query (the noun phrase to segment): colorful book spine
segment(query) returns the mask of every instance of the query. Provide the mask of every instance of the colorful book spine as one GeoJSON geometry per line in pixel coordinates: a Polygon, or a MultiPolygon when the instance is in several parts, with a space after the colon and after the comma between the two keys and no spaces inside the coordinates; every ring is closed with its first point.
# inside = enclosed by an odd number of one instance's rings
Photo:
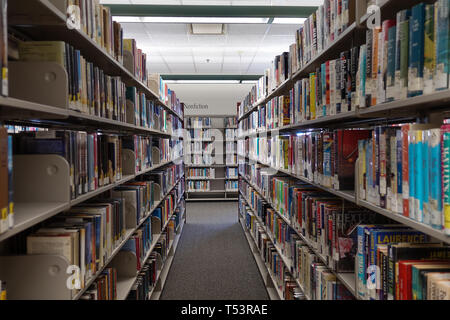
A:
{"type": "Polygon", "coordinates": [[[396,91],[395,83],[396,61],[396,40],[397,30],[396,21],[392,21],[392,23],[388,28],[387,32],[388,36],[387,57],[386,85],[386,101],[389,102],[395,100],[395,89],[396,91]]]}
{"type": "Polygon", "coordinates": [[[441,129],[433,129],[428,132],[428,161],[430,170],[429,171],[429,193],[428,191],[429,198],[428,200],[431,226],[436,229],[442,230],[442,193],[441,154],[441,129]]]}
{"type": "Polygon", "coordinates": [[[450,131],[448,127],[443,127],[442,140],[442,184],[443,200],[444,218],[443,216],[444,222],[444,230],[445,234],[450,235],[450,131]]]}
{"type": "Polygon", "coordinates": [[[450,64],[450,4],[450,0],[438,0],[437,5],[437,20],[436,49],[437,55],[436,59],[435,82],[435,90],[446,90],[449,86],[450,64]]]}
{"type": "Polygon", "coordinates": [[[433,92],[434,88],[433,78],[434,76],[436,64],[436,54],[435,31],[435,4],[425,6],[424,47],[425,45],[424,52],[424,85],[423,94],[429,94],[433,92]]]}
{"type": "Polygon", "coordinates": [[[411,22],[409,27],[410,33],[410,38],[408,78],[408,97],[414,97],[423,94],[424,80],[423,76],[424,66],[424,43],[425,31],[424,27],[425,23],[425,3],[420,3],[412,8],[411,22]]]}

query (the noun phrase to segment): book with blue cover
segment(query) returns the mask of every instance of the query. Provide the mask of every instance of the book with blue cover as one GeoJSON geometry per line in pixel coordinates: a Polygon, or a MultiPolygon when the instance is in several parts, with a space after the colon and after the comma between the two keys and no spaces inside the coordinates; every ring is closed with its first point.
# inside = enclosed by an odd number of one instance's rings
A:
{"type": "Polygon", "coordinates": [[[424,66],[424,47],[425,25],[425,6],[424,2],[412,7],[410,24],[409,28],[410,34],[409,62],[408,75],[408,97],[414,97],[423,94],[424,80],[423,76],[424,66]]]}
{"type": "Polygon", "coordinates": [[[435,90],[443,90],[448,89],[449,85],[450,65],[450,0],[438,0],[436,4],[437,4],[437,18],[436,49],[437,55],[436,60],[435,83],[435,90]]]}

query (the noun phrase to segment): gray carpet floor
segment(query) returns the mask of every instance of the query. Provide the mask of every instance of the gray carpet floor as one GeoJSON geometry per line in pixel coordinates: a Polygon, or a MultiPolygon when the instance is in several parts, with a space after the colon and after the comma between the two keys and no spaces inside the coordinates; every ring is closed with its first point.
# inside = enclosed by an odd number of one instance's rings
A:
{"type": "Polygon", "coordinates": [[[188,202],[186,207],[187,213],[187,223],[184,227],[180,241],[160,299],[165,300],[268,300],[269,298],[262,279],[242,229],[238,221],[238,203],[226,202],[188,202]]]}

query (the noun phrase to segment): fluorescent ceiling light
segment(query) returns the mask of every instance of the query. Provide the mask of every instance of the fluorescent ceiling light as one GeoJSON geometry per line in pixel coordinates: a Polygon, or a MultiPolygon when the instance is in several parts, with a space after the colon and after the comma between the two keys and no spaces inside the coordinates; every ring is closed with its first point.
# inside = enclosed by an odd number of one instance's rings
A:
{"type": "Polygon", "coordinates": [[[241,82],[238,80],[166,80],[163,82],[170,84],[238,84],[241,82]]]}
{"type": "Polygon", "coordinates": [[[244,80],[240,83],[245,84],[254,84],[258,83],[258,80],[244,80]]]}
{"type": "Polygon", "coordinates": [[[272,24],[303,24],[306,20],[306,18],[274,18],[272,24]]]}
{"type": "Polygon", "coordinates": [[[249,18],[227,17],[146,17],[124,16],[114,16],[113,19],[118,22],[127,23],[139,22],[150,23],[193,23],[197,24],[204,23],[229,24],[265,24],[270,20],[267,18],[249,18]]]}

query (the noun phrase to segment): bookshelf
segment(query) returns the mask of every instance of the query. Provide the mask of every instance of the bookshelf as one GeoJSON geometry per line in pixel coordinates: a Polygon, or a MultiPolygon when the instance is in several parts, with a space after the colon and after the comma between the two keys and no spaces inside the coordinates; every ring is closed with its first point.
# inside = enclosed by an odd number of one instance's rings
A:
{"type": "MultiPolygon", "coordinates": [[[[36,300],[48,299],[69,300],[101,298],[122,300],[130,298],[130,292],[136,292],[136,285],[151,259],[156,265],[156,280],[143,299],[159,299],[179,241],[186,217],[185,210],[183,151],[182,135],[178,131],[183,128],[183,105],[161,81],[155,86],[153,77],[146,74],[145,66],[138,68],[130,51],[124,50],[119,58],[113,50],[117,43],[100,44],[83,29],[68,28],[66,14],[67,0],[8,0],[8,33],[13,42],[30,41],[62,41],[78,50],[90,67],[99,69],[105,76],[105,93],[116,84],[113,101],[104,101],[106,113],[94,111],[94,91],[83,88],[88,96],[87,109],[74,109],[69,85],[73,80],[69,71],[59,64],[46,61],[23,61],[12,55],[9,62],[9,96],[0,96],[0,119],[17,141],[27,134],[33,139],[58,139],[56,134],[69,131],[87,139],[73,142],[74,156],[80,161],[74,169],[72,159],[66,154],[34,154],[23,152],[12,157],[14,194],[14,224],[0,233],[0,280],[7,282],[7,298],[13,300],[29,299],[36,300]],[[90,241],[103,229],[105,239],[97,242],[84,241],[81,235],[70,243],[81,251],[74,250],[74,262],[59,253],[27,254],[27,239],[43,228],[52,228],[57,219],[72,219],[77,209],[91,207],[96,209],[103,208],[107,214],[97,214],[97,220],[87,229],[67,223],[64,227],[74,227],[78,232],[92,230],[90,241]],[[67,270],[70,264],[82,269],[89,265],[89,272],[83,270],[81,289],[67,288],[67,270]],[[107,297],[99,296],[96,288],[103,286],[105,277],[110,280],[116,294],[107,297]],[[80,261],[90,258],[85,250],[92,250],[89,244],[97,245],[95,260],[85,265],[80,261]],[[142,254],[131,251],[136,241],[141,241],[142,254]],[[125,88],[133,88],[137,94],[125,96],[125,88]],[[130,194],[136,193],[136,203],[127,203],[130,194]],[[103,140],[106,149],[99,149],[103,140]],[[103,167],[99,164],[103,161],[109,162],[103,167]],[[140,198],[137,193],[150,195],[140,198]],[[96,145],[89,145],[91,137],[96,145]]],[[[94,74],[87,71],[86,75],[94,85],[94,74]]],[[[70,140],[61,139],[67,146],[70,140]]],[[[124,40],[119,36],[118,43],[124,40]]]]}
{"type": "MultiPolygon", "coordinates": [[[[396,134],[424,134],[423,140],[410,140],[409,145],[424,141],[423,145],[429,146],[428,134],[435,133],[439,143],[444,143],[440,135],[445,136],[450,95],[446,73],[447,86],[437,88],[437,80],[433,79],[430,91],[417,94],[410,89],[408,95],[402,96],[397,93],[390,97],[388,80],[373,72],[368,77],[373,78],[372,91],[361,94],[360,87],[368,85],[361,77],[368,65],[360,63],[361,54],[368,46],[368,42],[381,48],[376,54],[383,58],[383,49],[386,61],[378,60],[378,66],[388,74],[393,71],[388,62],[393,52],[400,50],[394,41],[389,49],[387,39],[397,36],[387,31],[396,22],[398,27],[399,11],[416,7],[410,19],[416,19],[415,14],[425,14],[439,6],[418,8],[421,1],[349,1],[351,17],[346,26],[336,37],[320,44],[321,48],[309,48],[307,43],[296,43],[287,55],[290,59],[271,66],[277,71],[270,69],[238,107],[239,218],[263,278],[272,272],[262,258],[264,253],[260,247],[261,239],[267,239],[273,251],[277,253],[288,275],[265,283],[271,299],[285,299],[285,288],[294,281],[306,300],[323,300],[301,278],[305,272],[313,278],[325,274],[346,289],[345,299],[380,300],[412,299],[411,293],[395,293],[395,283],[383,288],[373,291],[366,289],[359,272],[358,255],[352,256],[354,268],[350,264],[344,272],[339,271],[339,263],[322,237],[324,232],[310,225],[309,215],[319,214],[314,208],[300,214],[293,199],[286,200],[280,191],[271,187],[274,182],[294,192],[316,192],[342,209],[342,216],[349,216],[343,209],[357,211],[362,216],[378,222],[360,220],[360,224],[374,224],[379,227],[394,223],[396,227],[426,238],[426,242],[440,243],[443,252],[450,243],[443,210],[437,209],[431,217],[427,208],[406,206],[400,188],[406,179],[395,182],[405,164],[405,151],[399,147],[404,144],[396,134]],[[339,72],[328,74],[328,64],[339,59],[351,67],[340,72],[348,72],[353,82],[338,89],[345,91],[345,100],[324,100],[329,88],[322,86],[323,77],[333,76],[339,72]],[[341,145],[337,138],[357,129],[367,132],[369,136],[352,142],[345,140],[355,150],[354,162],[345,175],[339,168],[341,145]],[[369,5],[379,6],[382,25],[378,40],[369,38],[368,15],[366,10],[369,5]],[[277,222],[298,240],[282,242],[272,233],[268,226],[277,222]],[[296,266],[296,258],[306,252],[314,260],[314,271],[307,271],[301,266],[296,266]],[[380,185],[384,178],[384,163],[388,163],[387,182],[387,194],[380,185]],[[298,58],[298,44],[307,46],[302,49],[303,57],[298,58]],[[377,158],[368,162],[374,154],[369,147],[376,146],[377,158]],[[374,170],[374,187],[365,184],[371,177],[374,170]],[[298,251],[292,252],[285,248],[291,245],[298,251]],[[358,48],[358,55],[352,56],[353,49],[358,48]],[[329,142],[332,148],[324,150],[329,142]],[[289,64],[285,72],[283,63],[289,64]],[[410,127],[405,124],[418,123],[410,127]],[[394,23],[383,21],[393,19],[394,23]],[[282,203],[289,200],[288,206],[282,203]]],[[[415,158],[406,162],[407,167],[432,172],[434,163],[439,170],[447,159],[440,153],[438,163],[425,159],[418,166],[415,158]]],[[[420,196],[421,181],[409,171],[409,185],[418,194],[408,195],[410,200],[420,196]]],[[[381,261],[375,261],[383,274],[391,268],[381,266],[381,261]]],[[[424,254],[411,252],[411,258],[431,259],[417,255],[424,254]]],[[[435,180],[424,180],[426,190],[435,180]]],[[[396,244],[388,243],[385,248],[396,248],[396,244]]],[[[380,259],[384,258],[383,248],[379,251],[380,259]]],[[[447,201],[438,196],[436,203],[447,201]]],[[[437,41],[438,34],[433,32],[433,40],[437,41]]],[[[413,248],[421,248],[421,244],[413,244],[413,248]]],[[[353,246],[360,250],[354,239],[353,246]]],[[[436,17],[430,14],[428,21],[436,17]]],[[[434,50],[435,60],[439,53],[434,50]]],[[[284,59],[278,55],[274,60],[284,59]]],[[[325,216],[316,219],[329,219],[325,216]]],[[[427,193],[430,198],[435,196],[427,193]]]]}
{"type": "Polygon", "coordinates": [[[212,200],[217,201],[221,200],[232,201],[237,201],[237,184],[238,180],[237,169],[237,146],[235,136],[237,125],[236,117],[215,115],[214,116],[202,117],[193,116],[184,118],[188,135],[184,137],[185,147],[185,160],[187,176],[186,179],[187,201],[205,201],[212,200]]]}

